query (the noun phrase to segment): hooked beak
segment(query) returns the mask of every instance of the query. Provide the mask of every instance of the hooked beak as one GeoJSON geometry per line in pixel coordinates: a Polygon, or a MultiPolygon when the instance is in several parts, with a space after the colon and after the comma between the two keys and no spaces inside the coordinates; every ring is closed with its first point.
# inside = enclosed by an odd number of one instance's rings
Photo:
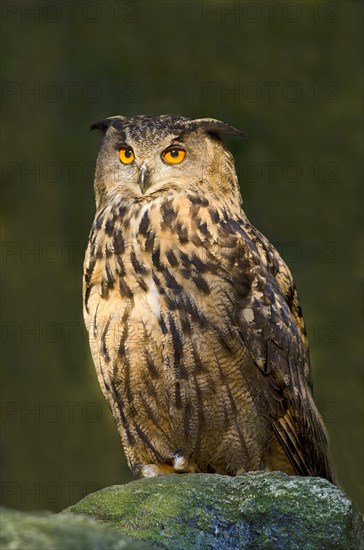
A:
{"type": "Polygon", "coordinates": [[[147,168],[145,164],[143,164],[140,169],[139,178],[138,182],[141,190],[144,195],[145,191],[148,186],[148,180],[149,180],[147,172],[147,168]]]}

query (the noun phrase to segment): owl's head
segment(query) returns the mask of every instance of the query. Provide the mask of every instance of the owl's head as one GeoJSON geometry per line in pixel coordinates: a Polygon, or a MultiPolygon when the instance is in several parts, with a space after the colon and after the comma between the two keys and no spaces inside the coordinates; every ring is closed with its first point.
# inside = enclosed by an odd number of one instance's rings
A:
{"type": "Polygon", "coordinates": [[[222,140],[224,136],[244,136],[243,132],[225,123],[215,119],[192,119],[169,115],[144,115],[131,118],[120,116],[110,117],[92,125],[90,129],[100,129],[105,135],[98,157],[95,178],[95,190],[97,207],[117,196],[128,197],[137,201],[150,200],[160,194],[173,192],[184,193],[212,193],[218,196],[235,195],[239,193],[234,163],[230,152],[226,149],[222,140]]]}

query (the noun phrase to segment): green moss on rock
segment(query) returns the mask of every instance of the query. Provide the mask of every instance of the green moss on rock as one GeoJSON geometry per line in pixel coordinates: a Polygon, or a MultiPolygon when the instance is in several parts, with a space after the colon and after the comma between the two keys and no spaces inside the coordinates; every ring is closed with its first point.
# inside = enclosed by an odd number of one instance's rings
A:
{"type": "Polygon", "coordinates": [[[148,542],[156,548],[179,550],[212,549],[227,550],[244,549],[295,550],[299,549],[314,550],[357,550],[364,547],[363,523],[360,517],[341,490],[327,481],[319,478],[291,477],[278,472],[270,473],[252,472],[239,477],[232,477],[207,474],[173,475],[135,481],[123,486],[113,486],[89,495],[75,505],[68,508],[67,512],[86,514],[135,539],[148,542]]]}
{"type": "Polygon", "coordinates": [[[152,549],[150,545],[133,541],[88,517],[65,514],[57,515],[47,512],[27,513],[1,508],[0,513],[1,520],[0,541],[0,550],[144,550],[152,549]]]}

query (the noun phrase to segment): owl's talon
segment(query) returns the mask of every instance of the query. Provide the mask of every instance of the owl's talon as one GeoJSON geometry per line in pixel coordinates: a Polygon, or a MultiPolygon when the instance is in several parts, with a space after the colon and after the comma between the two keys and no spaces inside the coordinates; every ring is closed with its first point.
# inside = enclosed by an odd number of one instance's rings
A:
{"type": "Polygon", "coordinates": [[[132,471],[134,476],[140,478],[144,478],[157,477],[161,475],[165,475],[174,473],[173,467],[166,464],[147,464],[137,463],[132,467],[132,471]]]}

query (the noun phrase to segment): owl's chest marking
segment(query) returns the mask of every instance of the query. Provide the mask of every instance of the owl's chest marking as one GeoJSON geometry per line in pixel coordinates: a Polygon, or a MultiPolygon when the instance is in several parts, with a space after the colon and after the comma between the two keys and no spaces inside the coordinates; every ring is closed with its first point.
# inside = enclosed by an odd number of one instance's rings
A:
{"type": "Polygon", "coordinates": [[[147,287],[145,291],[139,288],[135,290],[133,297],[132,305],[129,317],[129,323],[140,323],[143,325],[145,333],[147,337],[152,337],[159,340],[161,332],[160,327],[161,308],[159,292],[153,280],[149,275],[145,279],[145,283],[147,287]]]}
{"type": "Polygon", "coordinates": [[[130,302],[130,314],[134,322],[138,319],[148,327],[148,332],[155,331],[157,324],[162,332],[166,330],[171,311],[178,315],[185,330],[193,323],[204,325],[206,321],[205,310],[210,308],[212,287],[220,277],[219,284],[224,285],[236,260],[234,253],[236,238],[221,228],[224,212],[211,208],[207,199],[198,197],[176,196],[148,202],[125,205],[116,202],[97,217],[94,226],[94,232],[90,240],[90,258],[85,270],[85,304],[87,309],[90,292],[99,292],[102,298],[108,300],[110,289],[118,289],[122,300],[130,302]]]}
{"type": "MultiPolygon", "coordinates": [[[[94,325],[99,325],[100,311],[107,317],[107,332],[113,331],[113,324],[118,323],[122,312],[126,346],[137,346],[141,353],[146,350],[151,338],[161,352],[159,369],[168,369],[171,364],[177,379],[194,375],[190,369],[199,364],[199,349],[205,340],[207,332],[226,350],[239,349],[237,334],[229,328],[232,324],[227,304],[237,299],[245,301],[251,287],[251,276],[247,268],[243,284],[234,284],[238,235],[233,227],[229,227],[229,219],[223,206],[212,208],[207,198],[178,195],[148,202],[127,204],[115,202],[96,217],[93,232],[90,239],[89,259],[85,267],[85,309],[88,310],[88,299],[92,296],[90,311],[94,325]],[[191,365],[187,370],[186,363],[191,365]]],[[[115,341],[114,348],[121,350],[120,346],[115,341]]],[[[118,352],[122,362],[124,356],[118,352]]]]}
{"type": "Polygon", "coordinates": [[[155,231],[150,227],[151,219],[156,217],[149,204],[137,205],[129,211],[129,215],[124,219],[119,219],[117,223],[125,245],[124,252],[120,259],[123,263],[122,286],[128,287],[131,295],[127,298],[131,303],[129,322],[143,324],[147,337],[160,338],[161,296],[153,276],[152,254],[155,238],[155,231]]]}

